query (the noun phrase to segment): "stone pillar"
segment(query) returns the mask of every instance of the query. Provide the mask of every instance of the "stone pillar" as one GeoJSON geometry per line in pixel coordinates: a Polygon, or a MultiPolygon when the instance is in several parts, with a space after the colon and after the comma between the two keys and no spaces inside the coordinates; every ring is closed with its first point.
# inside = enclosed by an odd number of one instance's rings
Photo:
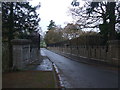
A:
{"type": "Polygon", "coordinates": [[[13,67],[18,69],[22,69],[26,66],[25,65],[29,63],[30,59],[30,42],[32,41],[25,39],[15,39],[11,41],[13,46],[13,67]]]}
{"type": "Polygon", "coordinates": [[[119,56],[120,52],[120,40],[110,40],[112,41],[108,41],[108,46],[109,44],[108,49],[109,55],[108,56],[110,57],[108,57],[110,61],[110,63],[117,65],[120,65],[120,54],[119,56]]]}
{"type": "Polygon", "coordinates": [[[33,61],[41,60],[40,52],[40,48],[39,50],[38,47],[32,45],[31,48],[30,56],[31,60],[30,63],[35,62],[33,61]]]}

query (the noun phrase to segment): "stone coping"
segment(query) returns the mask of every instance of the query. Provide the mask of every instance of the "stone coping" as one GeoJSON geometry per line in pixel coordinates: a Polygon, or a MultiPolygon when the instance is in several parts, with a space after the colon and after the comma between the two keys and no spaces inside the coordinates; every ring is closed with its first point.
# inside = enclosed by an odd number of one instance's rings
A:
{"type": "Polygon", "coordinates": [[[109,44],[113,44],[120,45],[120,40],[112,40],[108,41],[109,44]]]}
{"type": "Polygon", "coordinates": [[[31,40],[25,39],[14,39],[10,41],[12,42],[11,43],[14,45],[24,45],[32,43],[31,42],[31,40]]]}

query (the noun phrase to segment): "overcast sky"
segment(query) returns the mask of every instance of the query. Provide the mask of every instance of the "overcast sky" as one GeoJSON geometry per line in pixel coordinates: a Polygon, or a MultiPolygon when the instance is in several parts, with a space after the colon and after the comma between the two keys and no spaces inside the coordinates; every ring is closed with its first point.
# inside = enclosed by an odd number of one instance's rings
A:
{"type": "MultiPolygon", "coordinates": [[[[73,21],[71,16],[67,16],[69,15],[68,12],[69,8],[67,8],[71,6],[71,2],[74,0],[34,0],[32,1],[31,2],[32,5],[37,5],[40,1],[41,5],[41,6],[39,10],[37,11],[40,15],[41,21],[40,20],[40,25],[43,31],[47,31],[47,26],[49,25],[50,21],[51,20],[55,21],[56,25],[62,25],[60,26],[64,27],[68,21],[69,23],[73,21]]],[[[84,3],[80,2],[80,6],[81,5],[84,3]]],[[[77,1],[81,1],[83,0],[79,0],[77,1]]]]}

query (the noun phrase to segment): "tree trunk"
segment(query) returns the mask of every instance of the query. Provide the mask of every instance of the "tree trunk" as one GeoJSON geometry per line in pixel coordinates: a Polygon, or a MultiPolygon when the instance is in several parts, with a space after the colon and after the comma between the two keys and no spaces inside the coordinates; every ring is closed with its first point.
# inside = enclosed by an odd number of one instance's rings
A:
{"type": "Polygon", "coordinates": [[[9,49],[9,68],[12,68],[13,64],[13,53],[11,41],[13,38],[13,3],[12,1],[10,7],[10,11],[9,24],[9,35],[8,39],[9,49]]]}
{"type": "Polygon", "coordinates": [[[116,20],[115,15],[115,9],[116,3],[114,2],[110,2],[109,5],[109,18],[110,20],[109,25],[110,35],[109,33],[110,37],[110,38],[108,39],[113,40],[116,38],[115,31],[115,18],[116,20]]]}

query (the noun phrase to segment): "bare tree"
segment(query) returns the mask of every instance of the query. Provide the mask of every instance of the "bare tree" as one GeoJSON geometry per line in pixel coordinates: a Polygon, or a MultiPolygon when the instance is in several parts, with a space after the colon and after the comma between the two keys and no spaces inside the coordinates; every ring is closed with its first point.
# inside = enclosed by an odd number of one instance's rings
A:
{"type": "Polygon", "coordinates": [[[70,39],[78,37],[82,34],[82,29],[81,31],[78,24],[69,23],[64,27],[63,31],[63,35],[66,39],[70,39]]]}
{"type": "Polygon", "coordinates": [[[71,8],[70,9],[72,16],[76,19],[76,23],[80,24],[81,29],[90,28],[96,28],[100,29],[100,33],[104,36],[108,37],[109,35],[110,39],[115,39],[116,31],[119,31],[118,28],[120,24],[119,25],[120,19],[120,12],[119,7],[120,9],[120,4],[119,0],[118,2],[110,2],[106,1],[98,2],[88,2],[86,1],[85,5],[83,7],[79,7],[71,8]],[[116,28],[114,27],[117,26],[116,28]]]}

